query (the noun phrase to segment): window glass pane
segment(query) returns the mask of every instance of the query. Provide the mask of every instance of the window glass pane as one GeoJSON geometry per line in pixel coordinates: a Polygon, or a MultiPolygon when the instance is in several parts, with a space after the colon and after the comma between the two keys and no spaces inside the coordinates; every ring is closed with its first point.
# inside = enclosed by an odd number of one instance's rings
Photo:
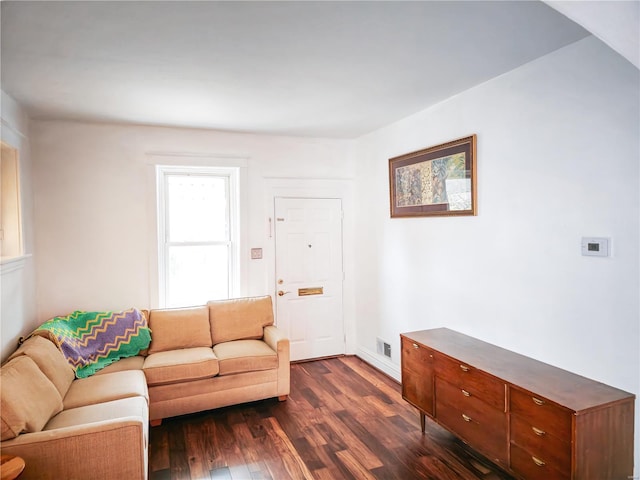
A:
{"type": "Polygon", "coordinates": [[[0,169],[0,254],[2,258],[18,257],[23,254],[22,237],[22,229],[20,213],[18,150],[15,149],[1,142],[0,169]]]}
{"type": "Polygon", "coordinates": [[[170,246],[168,254],[167,290],[166,307],[179,307],[201,305],[205,304],[208,300],[228,298],[229,294],[229,284],[228,245],[214,245],[212,246],[170,246]]]}
{"type": "Polygon", "coordinates": [[[206,175],[168,175],[167,179],[168,183],[168,224],[169,242],[227,241],[229,229],[228,223],[227,177],[206,175]]]}

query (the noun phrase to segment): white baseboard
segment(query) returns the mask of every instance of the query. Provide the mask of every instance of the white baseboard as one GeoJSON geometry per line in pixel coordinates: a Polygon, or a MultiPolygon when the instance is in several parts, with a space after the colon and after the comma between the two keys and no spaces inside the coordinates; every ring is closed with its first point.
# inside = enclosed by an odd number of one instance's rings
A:
{"type": "Polygon", "coordinates": [[[386,359],[382,357],[375,352],[359,346],[356,351],[356,355],[360,358],[399,382],[401,381],[401,372],[399,367],[386,359]]]}

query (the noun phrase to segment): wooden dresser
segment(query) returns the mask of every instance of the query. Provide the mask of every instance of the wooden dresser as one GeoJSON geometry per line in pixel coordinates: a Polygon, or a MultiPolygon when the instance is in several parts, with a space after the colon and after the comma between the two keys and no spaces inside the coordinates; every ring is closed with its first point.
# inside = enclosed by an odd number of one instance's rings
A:
{"type": "Polygon", "coordinates": [[[515,353],[445,328],[402,333],[402,397],[419,409],[423,433],[425,428],[425,414],[501,467],[519,478],[530,480],[626,480],[633,475],[634,395],[515,353]]]}

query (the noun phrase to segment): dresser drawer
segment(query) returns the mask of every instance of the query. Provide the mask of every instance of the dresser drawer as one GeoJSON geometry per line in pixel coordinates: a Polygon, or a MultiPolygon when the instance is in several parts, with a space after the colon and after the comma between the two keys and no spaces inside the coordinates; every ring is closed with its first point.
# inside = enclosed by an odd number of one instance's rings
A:
{"type": "Polygon", "coordinates": [[[425,347],[406,338],[402,338],[401,343],[401,353],[402,369],[409,369],[415,372],[423,372],[425,368],[431,369],[432,367],[433,353],[425,347]]]}
{"type": "Polygon", "coordinates": [[[566,442],[571,442],[572,421],[573,413],[572,411],[554,404],[543,398],[537,397],[519,389],[510,387],[510,412],[519,416],[526,420],[531,425],[566,442]]]}
{"type": "MultiPolygon", "coordinates": [[[[506,414],[492,405],[486,403],[478,397],[445,381],[440,378],[436,377],[435,384],[436,397],[438,402],[444,404],[454,407],[459,411],[483,424],[490,425],[496,422],[506,421],[506,414]]],[[[439,415],[438,409],[435,415],[439,415]]]]}
{"type": "Polygon", "coordinates": [[[515,444],[511,444],[511,469],[520,476],[529,480],[569,480],[571,475],[556,470],[553,465],[547,459],[538,457],[532,454],[515,444]]]}
{"type": "Polygon", "coordinates": [[[528,420],[524,419],[517,415],[512,414],[510,423],[511,435],[511,442],[537,458],[542,459],[551,467],[569,477],[571,470],[571,447],[570,443],[564,441],[530,424],[528,420]]]}
{"type": "Polygon", "coordinates": [[[475,408],[463,409],[466,405],[452,405],[443,401],[440,395],[436,393],[436,413],[435,417],[439,423],[477,450],[493,460],[497,460],[506,466],[508,455],[507,425],[506,414],[502,412],[484,405],[485,410],[478,412],[475,408]]]}
{"type": "Polygon", "coordinates": [[[505,411],[505,383],[471,366],[436,353],[434,356],[434,371],[436,376],[441,378],[462,390],[468,392],[471,396],[476,397],[502,411],[505,411]]]}

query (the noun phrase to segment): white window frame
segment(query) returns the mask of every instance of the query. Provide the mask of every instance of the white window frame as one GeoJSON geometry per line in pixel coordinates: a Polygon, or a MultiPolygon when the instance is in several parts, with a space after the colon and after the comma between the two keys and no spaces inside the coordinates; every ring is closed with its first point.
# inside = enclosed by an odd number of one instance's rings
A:
{"type": "Polygon", "coordinates": [[[229,246],[229,298],[238,297],[240,289],[240,167],[173,166],[156,165],[157,199],[158,278],[159,282],[158,299],[160,308],[166,308],[167,292],[167,263],[169,247],[173,245],[217,245],[224,244],[229,246]],[[229,205],[229,237],[227,241],[197,242],[169,242],[167,226],[168,212],[166,208],[168,177],[172,175],[190,175],[223,177],[227,180],[229,205]]]}

